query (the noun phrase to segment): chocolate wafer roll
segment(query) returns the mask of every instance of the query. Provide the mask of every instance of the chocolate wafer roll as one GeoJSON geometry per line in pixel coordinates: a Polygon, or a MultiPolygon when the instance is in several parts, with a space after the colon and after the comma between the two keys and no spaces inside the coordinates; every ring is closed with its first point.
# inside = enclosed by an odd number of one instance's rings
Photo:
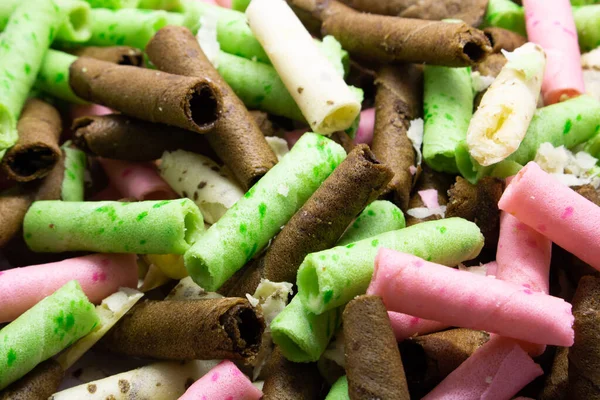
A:
{"type": "Polygon", "coordinates": [[[50,172],[58,160],[61,152],[58,144],[62,128],[61,118],[57,110],[49,104],[39,99],[30,98],[25,105],[17,126],[19,138],[15,146],[8,150],[2,160],[2,168],[11,179],[21,182],[26,182],[44,177],[50,172]]]}
{"type": "Polygon", "coordinates": [[[350,399],[393,399],[397,400],[410,399],[403,366],[398,347],[389,320],[386,309],[380,297],[367,295],[362,295],[354,299],[347,304],[343,314],[343,329],[345,340],[345,359],[350,399]]]}
{"type": "Polygon", "coordinates": [[[502,54],[497,53],[489,55],[483,62],[475,66],[474,70],[478,72],[483,76],[497,77],[504,66],[507,62],[506,57],[502,54]]]}
{"type": "Polygon", "coordinates": [[[142,162],[155,160],[160,158],[164,151],[171,151],[182,149],[204,155],[212,158],[216,158],[207,140],[205,135],[198,135],[192,132],[166,125],[147,122],[120,114],[112,114],[108,115],[79,117],[73,122],[74,142],[78,147],[87,153],[102,157],[121,160],[142,162]]]}
{"type": "Polygon", "coordinates": [[[400,349],[410,391],[412,398],[420,398],[430,391],[479,348],[489,340],[489,335],[485,332],[466,329],[452,329],[449,330],[407,339],[400,344],[400,349]]]}
{"type": "Polygon", "coordinates": [[[569,348],[561,347],[557,347],[550,373],[546,376],[545,384],[539,397],[539,400],[562,400],[566,399],[569,376],[568,375],[568,360],[569,348]]]}
{"type": "Polygon", "coordinates": [[[420,191],[435,189],[437,192],[438,202],[440,206],[445,206],[448,202],[448,197],[447,192],[454,181],[454,177],[447,174],[434,171],[425,164],[423,164],[422,169],[409,202],[409,210],[406,215],[406,225],[411,226],[425,221],[436,220],[443,218],[442,215],[436,214],[423,218],[418,218],[411,215],[410,210],[412,209],[425,207],[423,200],[419,194],[420,191]]]}
{"type": "Polygon", "coordinates": [[[497,178],[485,177],[479,181],[476,185],[471,184],[465,179],[460,176],[456,178],[456,183],[448,190],[449,200],[446,212],[446,218],[456,217],[460,217],[473,222],[477,224],[485,238],[485,246],[488,247],[496,248],[498,242],[500,221],[500,211],[498,207],[498,203],[504,190],[504,185],[503,181],[497,178]]]}
{"type": "Polygon", "coordinates": [[[64,372],[61,366],[54,359],[50,359],[40,364],[26,375],[2,391],[0,391],[0,400],[35,400],[48,399],[52,394],[56,392],[64,376],[64,372]]]}
{"type": "Polygon", "coordinates": [[[574,187],[571,188],[576,191],[579,194],[592,202],[597,205],[600,206],[600,194],[597,189],[595,189],[592,185],[588,184],[580,186],[574,187]]]}
{"type": "Polygon", "coordinates": [[[214,132],[210,133],[207,138],[217,154],[232,171],[247,191],[256,182],[277,163],[277,158],[269,146],[255,121],[250,114],[243,103],[235,94],[228,84],[224,81],[203,52],[193,34],[186,28],[174,26],[167,26],[159,31],[147,45],[146,51],[150,59],[159,69],[170,73],[194,77],[203,77],[211,81],[218,89],[221,94],[223,104],[221,118],[216,123],[214,132]]]}
{"type": "Polygon", "coordinates": [[[568,360],[568,374],[569,378],[568,389],[568,399],[583,400],[600,399],[600,332],[598,328],[600,324],[600,276],[586,276],[580,280],[572,302],[573,306],[575,339],[574,345],[569,349],[568,360]]]}
{"type": "Polygon", "coordinates": [[[318,371],[316,363],[294,363],[287,360],[282,354],[277,346],[272,354],[267,366],[267,376],[263,388],[263,400],[311,400],[319,398],[319,394],[323,385],[323,379],[318,371]]]}
{"type": "Polygon", "coordinates": [[[412,143],[406,134],[411,121],[419,116],[422,105],[421,93],[422,89],[422,70],[416,65],[408,64],[396,67],[390,66],[383,67],[379,70],[375,81],[377,90],[375,101],[375,125],[372,146],[372,150],[376,157],[392,169],[394,176],[388,185],[384,193],[389,193],[394,201],[403,211],[407,210],[414,177],[410,172],[410,167],[415,165],[415,153],[412,143]]]}
{"type": "Polygon", "coordinates": [[[527,39],[521,35],[512,31],[498,27],[488,27],[482,30],[490,42],[494,53],[500,53],[502,49],[511,52],[525,44],[527,39]]]}
{"type": "Polygon", "coordinates": [[[138,67],[143,66],[144,59],[143,58],[143,52],[139,49],[127,46],[110,46],[106,47],[89,46],[85,47],[80,47],[69,51],[70,53],[79,57],[88,57],[116,64],[123,65],[137,66],[138,67]]]}
{"type": "Polygon", "coordinates": [[[148,301],[134,306],[103,339],[103,345],[111,351],[129,356],[173,360],[212,359],[246,359],[250,360],[256,356],[260,345],[265,323],[261,312],[253,308],[245,298],[221,298],[217,299],[181,301],[148,301]]]}
{"type": "Polygon", "coordinates": [[[32,203],[34,199],[33,192],[22,186],[17,186],[0,193],[0,248],[4,247],[20,230],[22,226],[24,217],[29,207],[32,203]]]}
{"type": "Polygon", "coordinates": [[[287,0],[291,5],[310,13],[322,23],[321,30],[323,35],[333,35],[350,54],[361,59],[384,63],[398,61],[457,67],[474,65],[482,61],[492,50],[489,41],[483,32],[464,23],[452,23],[376,15],[358,12],[335,0],[287,0]]]}
{"type": "Polygon", "coordinates": [[[119,65],[82,56],[70,65],[69,72],[69,84],[74,93],[83,99],[109,107],[128,115],[148,121],[163,123],[200,133],[205,133],[213,129],[220,116],[222,103],[220,91],[210,79],[185,77],[138,67],[119,65]]]}
{"type": "Polygon", "coordinates": [[[427,20],[457,19],[475,27],[480,25],[486,11],[488,0],[340,0],[344,3],[357,10],[369,13],[427,20]]]}

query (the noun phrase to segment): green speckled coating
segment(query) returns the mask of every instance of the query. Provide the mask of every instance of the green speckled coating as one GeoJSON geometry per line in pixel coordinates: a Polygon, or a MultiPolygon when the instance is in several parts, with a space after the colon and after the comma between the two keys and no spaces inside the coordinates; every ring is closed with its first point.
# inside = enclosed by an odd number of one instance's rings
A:
{"type": "Polygon", "coordinates": [[[369,204],[346,231],[338,242],[338,246],[342,246],[387,232],[401,229],[406,226],[405,217],[401,210],[394,204],[386,200],[378,200],[369,204]]]}
{"type": "Polygon", "coordinates": [[[314,133],[307,133],[302,136],[289,153],[262,178],[215,224],[208,229],[185,255],[185,265],[190,275],[198,285],[209,291],[215,291],[228,279],[248,262],[252,257],[263,249],[321,184],[345,158],[346,154],[343,148],[331,140],[314,133]]]}
{"type": "Polygon", "coordinates": [[[577,30],[579,45],[582,52],[588,52],[600,46],[600,4],[596,5],[589,5],[577,7],[573,7],[573,14],[577,30]]]}
{"type": "Polygon", "coordinates": [[[140,0],[85,0],[92,8],[103,8],[116,10],[124,8],[135,8],[139,6],[140,0]]]}
{"type": "Polygon", "coordinates": [[[76,281],[70,281],[58,290],[38,303],[0,331],[0,390],[23,376],[30,371],[37,365],[58,353],[82,337],[88,334],[99,322],[94,305],[90,303],[79,285],[76,281]]]}
{"type": "Polygon", "coordinates": [[[424,69],[424,95],[423,99],[424,113],[423,157],[429,167],[437,171],[452,173],[458,172],[455,159],[455,149],[458,143],[465,139],[473,111],[474,92],[472,87],[471,74],[470,68],[453,68],[427,65],[424,69]]]}
{"type": "Polygon", "coordinates": [[[62,148],[65,153],[65,165],[64,178],[62,182],[61,193],[61,199],[64,201],[84,202],[84,180],[87,158],[85,153],[78,149],[67,146],[63,146],[62,148]]]}
{"type": "Polygon", "coordinates": [[[489,0],[488,7],[484,19],[484,26],[495,26],[510,30],[520,34],[526,37],[526,31],[524,15],[524,11],[522,7],[510,0],[489,0]]]}
{"type": "Polygon", "coordinates": [[[63,16],[60,9],[53,0],[25,0],[20,3],[12,14],[4,31],[0,36],[0,151],[8,148],[15,144],[18,138],[16,123],[19,117],[23,106],[34,83],[45,53],[54,39],[59,26],[62,22],[63,16]]]}
{"type": "Polygon", "coordinates": [[[425,222],[406,228],[386,233],[357,242],[308,255],[299,269],[297,278],[298,296],[309,311],[319,314],[345,304],[357,296],[365,293],[373,274],[375,257],[380,248],[386,248],[415,255],[429,261],[450,266],[454,266],[461,262],[475,258],[483,247],[484,239],[478,227],[473,223],[460,218],[450,218],[434,221],[425,222]]]}
{"type": "Polygon", "coordinates": [[[70,54],[55,50],[49,49],[44,58],[38,75],[35,84],[35,88],[40,90],[49,95],[71,103],[82,104],[86,104],[86,102],[75,95],[69,84],[69,66],[78,58],[70,54]]]}
{"type": "Polygon", "coordinates": [[[342,321],[342,308],[331,310],[320,315],[313,314],[306,310],[300,299],[296,296],[272,322],[270,326],[273,340],[279,347],[283,355],[292,362],[313,362],[318,360],[327,347],[331,339],[342,321]]]}
{"type": "Polygon", "coordinates": [[[325,400],[350,400],[348,389],[348,381],[346,376],[344,375],[337,380],[332,386],[325,400]]]}
{"type": "Polygon", "coordinates": [[[31,250],[41,252],[87,251],[113,253],[161,254],[183,254],[203,231],[203,219],[198,207],[189,199],[134,202],[132,203],[107,201],[93,202],[43,201],[34,202],[26,214],[23,227],[25,240],[31,250]]]}

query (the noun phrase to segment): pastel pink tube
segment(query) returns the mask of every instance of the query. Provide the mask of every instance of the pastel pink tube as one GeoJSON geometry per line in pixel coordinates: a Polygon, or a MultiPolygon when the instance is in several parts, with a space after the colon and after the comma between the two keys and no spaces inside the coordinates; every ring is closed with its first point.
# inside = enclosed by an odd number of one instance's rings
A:
{"type": "Polygon", "coordinates": [[[535,162],[530,162],[518,173],[505,190],[499,202],[499,208],[511,214],[519,220],[593,267],[600,270],[600,208],[593,203],[558,181],[544,171],[535,162]]]}
{"type": "Polygon", "coordinates": [[[205,375],[194,383],[178,400],[257,400],[261,398],[263,394],[259,389],[252,385],[249,379],[229,360],[224,360],[212,369],[205,375]]]}
{"type": "Polygon", "coordinates": [[[529,41],[540,45],[546,51],[547,63],[542,88],[542,92],[545,104],[549,105],[585,93],[583,74],[580,58],[581,58],[576,27],[572,13],[570,0],[554,0],[550,3],[546,0],[523,0],[525,11],[526,28],[529,41]]]}
{"type": "Polygon", "coordinates": [[[138,268],[135,254],[94,254],[65,260],[58,262],[11,269],[0,272],[0,322],[12,321],[43,299],[53,293],[69,281],[76,279],[91,302],[98,303],[122,287],[136,288],[138,280],[138,268]]]}
{"type": "Polygon", "coordinates": [[[308,128],[303,128],[301,129],[297,129],[293,131],[289,131],[284,133],[284,139],[287,141],[290,148],[290,150],[304,133],[308,132],[308,128]]]}
{"type": "Polygon", "coordinates": [[[447,267],[429,262],[415,256],[386,249],[381,249],[376,257],[373,277],[367,293],[381,296],[388,311],[400,312],[426,319],[438,321],[453,326],[487,331],[504,336],[535,343],[568,346],[573,345],[574,335],[572,325],[574,320],[570,304],[561,299],[493,278],[447,267]]]}
{"type": "Polygon", "coordinates": [[[375,108],[370,108],[365,110],[361,111],[359,125],[354,139],[357,144],[364,143],[370,145],[372,141],[373,137],[375,121],[375,108]]]}
{"type": "Polygon", "coordinates": [[[397,312],[388,312],[388,316],[397,341],[399,342],[412,337],[440,331],[449,327],[449,325],[435,321],[428,320],[397,312]]]}
{"type": "Polygon", "coordinates": [[[109,159],[99,157],[98,160],[107,174],[112,185],[121,193],[122,197],[128,198],[130,197],[141,201],[146,200],[162,200],[173,199],[178,197],[166,182],[161,178],[153,164],[149,163],[140,163],[109,159]]]}
{"type": "Polygon", "coordinates": [[[89,104],[85,105],[72,105],[70,109],[70,115],[72,119],[74,119],[85,116],[98,116],[110,114],[114,113],[112,109],[96,104],[89,104]]]}
{"type": "Polygon", "coordinates": [[[495,400],[510,399],[525,386],[543,373],[542,368],[537,364],[512,340],[499,337],[494,337],[475,352],[426,396],[422,400],[495,400]]]}

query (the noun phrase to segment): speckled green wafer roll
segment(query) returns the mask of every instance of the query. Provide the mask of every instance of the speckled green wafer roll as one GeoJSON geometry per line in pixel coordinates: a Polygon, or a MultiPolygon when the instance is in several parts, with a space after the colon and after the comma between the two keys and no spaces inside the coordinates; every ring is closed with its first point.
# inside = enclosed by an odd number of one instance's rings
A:
{"type": "Polygon", "coordinates": [[[489,0],[487,11],[484,20],[484,26],[496,26],[516,32],[526,37],[525,21],[524,16],[524,11],[522,7],[510,0],[489,0]]]}
{"type": "Polygon", "coordinates": [[[217,70],[246,106],[251,109],[259,109],[275,115],[286,117],[299,121],[304,121],[304,117],[274,68],[269,65],[226,53],[220,51],[217,70]]]}
{"type": "Polygon", "coordinates": [[[309,311],[319,314],[345,304],[356,296],[365,293],[373,274],[374,262],[378,249],[386,248],[415,255],[429,261],[450,266],[475,258],[483,247],[484,239],[479,229],[475,224],[460,218],[450,218],[434,221],[424,222],[404,229],[389,232],[354,243],[311,254],[306,257],[298,272],[298,296],[309,311]]]}
{"type": "Polygon", "coordinates": [[[594,157],[596,158],[600,158],[600,134],[596,134],[593,138],[586,142],[584,146],[584,151],[585,151],[590,154],[594,157]]]}
{"type": "Polygon", "coordinates": [[[458,143],[465,139],[473,111],[474,92],[472,86],[470,68],[452,68],[426,65],[424,69],[424,121],[423,156],[427,164],[436,171],[454,173],[458,172],[455,159],[455,149],[458,143]]]}
{"type": "Polygon", "coordinates": [[[77,60],[77,57],[70,54],[50,49],[46,53],[41,65],[35,84],[35,88],[40,90],[52,96],[71,103],[80,104],[86,104],[86,102],[74,94],[69,84],[69,68],[72,63],[77,60]]]}
{"type": "Polygon", "coordinates": [[[394,204],[386,200],[377,200],[368,205],[360,215],[356,219],[339,240],[338,246],[343,246],[387,232],[401,229],[406,226],[404,215],[400,209],[394,204]]]}
{"type": "Polygon", "coordinates": [[[335,382],[331,388],[325,400],[350,400],[348,389],[348,381],[346,376],[344,375],[335,382]]]}
{"type": "Polygon", "coordinates": [[[0,158],[4,155],[4,150],[15,144],[18,138],[16,124],[22,108],[33,85],[45,53],[51,44],[63,18],[61,10],[53,0],[28,0],[20,3],[12,14],[4,31],[0,36],[0,158]]]}
{"type": "Polygon", "coordinates": [[[600,4],[596,5],[592,5],[573,7],[573,15],[577,29],[579,45],[582,52],[588,52],[600,46],[600,4]]]}
{"type": "Polygon", "coordinates": [[[27,311],[0,331],[0,390],[4,388],[30,371],[38,364],[56,354],[90,332],[99,321],[95,308],[88,300],[77,281],[71,281],[27,311]]]}
{"type": "Polygon", "coordinates": [[[289,153],[262,178],[215,224],[208,229],[185,255],[185,266],[193,280],[206,290],[215,291],[269,242],[321,184],[345,158],[346,154],[342,147],[329,139],[314,133],[307,133],[302,136],[289,153]]]}
{"type": "Polygon", "coordinates": [[[116,10],[124,8],[135,8],[139,6],[140,0],[83,0],[90,4],[91,7],[96,8],[103,8],[116,10]]]}
{"type": "Polygon", "coordinates": [[[70,143],[66,143],[61,147],[65,154],[65,166],[64,177],[61,189],[61,197],[63,201],[80,202],[84,202],[84,178],[87,160],[86,154],[82,151],[76,148],[70,147],[70,143]]]}
{"type": "Polygon", "coordinates": [[[319,315],[309,312],[304,306],[300,298],[296,296],[272,322],[270,326],[273,340],[280,348],[283,355],[292,362],[313,362],[318,360],[326,348],[342,320],[342,308],[330,310],[319,315]]]}
{"type": "Polygon", "coordinates": [[[108,201],[92,202],[39,201],[33,203],[24,219],[24,238],[30,249],[39,252],[87,251],[113,253],[164,254],[183,254],[197,239],[204,229],[202,216],[197,206],[189,199],[135,202],[133,203],[108,201]]]}

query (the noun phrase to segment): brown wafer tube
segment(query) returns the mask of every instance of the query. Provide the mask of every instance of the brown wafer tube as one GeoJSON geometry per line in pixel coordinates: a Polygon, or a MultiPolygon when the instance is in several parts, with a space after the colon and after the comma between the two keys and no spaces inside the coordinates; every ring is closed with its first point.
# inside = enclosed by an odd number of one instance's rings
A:
{"type": "Polygon", "coordinates": [[[213,129],[220,116],[222,105],[220,91],[210,79],[186,77],[132,66],[119,65],[86,57],[79,57],[69,68],[69,83],[75,94],[83,99],[117,110],[127,115],[148,121],[162,123],[201,133],[205,133],[213,129]]]}
{"type": "Polygon", "coordinates": [[[173,360],[212,359],[251,359],[255,357],[260,346],[265,324],[261,311],[253,308],[245,298],[220,298],[216,299],[180,301],[175,300],[149,301],[134,306],[102,340],[103,345],[111,351],[129,356],[173,360]]]}
{"type": "Polygon", "coordinates": [[[255,121],[250,114],[243,103],[221,77],[204,54],[194,36],[187,28],[172,26],[168,26],[158,31],[146,47],[146,51],[150,59],[159,69],[170,73],[193,77],[203,77],[211,81],[219,90],[222,96],[222,111],[221,118],[216,123],[214,132],[210,133],[207,138],[217,154],[232,171],[246,190],[256,182],[277,163],[277,158],[269,146],[255,121]]]}
{"type": "Polygon", "coordinates": [[[25,214],[32,203],[34,199],[33,193],[21,186],[17,186],[0,193],[0,248],[4,247],[11,239],[17,235],[21,228],[25,214]]]}
{"type": "Polygon", "coordinates": [[[40,364],[22,378],[12,384],[0,392],[0,400],[35,400],[48,399],[53,393],[57,392],[59,386],[64,376],[64,372],[59,363],[52,359],[49,359],[40,364]]]}
{"type": "Polygon", "coordinates": [[[490,55],[481,63],[474,67],[474,70],[479,72],[482,76],[486,76],[497,77],[504,66],[508,62],[504,55],[499,53],[495,53],[490,55]]]}
{"type": "Polygon", "coordinates": [[[57,110],[49,104],[39,99],[31,98],[26,102],[17,125],[19,136],[17,143],[7,151],[2,161],[2,167],[8,177],[16,181],[25,182],[41,178],[47,175],[57,162],[61,151],[58,144],[62,128],[61,118],[57,110]]]}
{"type": "Polygon", "coordinates": [[[420,398],[430,391],[479,348],[489,340],[489,335],[485,332],[466,329],[453,329],[407,339],[399,345],[412,398],[420,398]]]}
{"type": "Polygon", "coordinates": [[[138,67],[143,66],[143,52],[139,49],[127,46],[112,46],[104,47],[89,46],[85,47],[80,47],[69,51],[70,53],[79,57],[88,57],[116,64],[123,65],[137,66],[138,67]]]}
{"type": "Polygon", "coordinates": [[[456,67],[471,66],[480,62],[492,51],[489,41],[483,32],[462,22],[454,23],[385,16],[358,12],[335,0],[287,0],[291,5],[306,11],[322,22],[321,31],[323,35],[332,35],[341,43],[342,47],[358,58],[383,63],[399,61],[456,67]]]}
{"type": "Polygon", "coordinates": [[[551,371],[546,378],[544,387],[540,393],[539,400],[563,400],[567,398],[568,377],[568,360],[569,348],[559,347],[556,351],[551,371]]]}
{"type": "Polygon", "coordinates": [[[351,400],[364,399],[385,399],[395,400],[410,399],[403,366],[396,340],[391,327],[386,309],[380,297],[367,295],[357,297],[348,303],[343,313],[343,329],[345,340],[345,358],[349,396],[351,400]]]}
{"type": "Polygon", "coordinates": [[[111,114],[99,116],[88,116],[77,118],[73,123],[72,129],[74,133],[73,139],[78,148],[90,154],[102,157],[129,161],[144,162],[156,160],[161,157],[164,151],[170,151],[181,149],[205,155],[214,159],[215,155],[208,142],[205,135],[198,135],[192,132],[166,125],[147,122],[120,114],[111,114]]]}
{"type": "Polygon", "coordinates": [[[490,177],[485,177],[479,181],[475,186],[461,177],[456,177],[456,183],[448,190],[449,198],[446,213],[446,218],[455,217],[461,217],[477,224],[485,238],[485,246],[496,248],[498,242],[500,221],[500,211],[498,207],[498,203],[504,190],[504,184],[502,180],[490,177]]]}
{"type": "Polygon", "coordinates": [[[357,10],[369,13],[428,20],[459,19],[472,26],[480,26],[487,8],[488,0],[340,0],[344,3],[357,10]]]}
{"type": "Polygon", "coordinates": [[[294,363],[287,360],[282,354],[277,346],[272,354],[267,366],[267,376],[264,383],[262,400],[311,400],[319,398],[319,394],[323,385],[323,379],[318,371],[316,363],[294,363]]]}
{"type": "Polygon", "coordinates": [[[384,193],[390,194],[394,202],[405,212],[408,208],[414,176],[410,172],[410,167],[415,165],[415,152],[407,133],[411,121],[419,116],[421,107],[422,70],[411,64],[400,66],[388,66],[381,68],[378,72],[376,81],[375,116],[375,122],[372,149],[377,158],[390,167],[395,174],[384,193]]]}
{"type": "MultiPolygon", "coordinates": [[[[438,202],[440,206],[447,205],[448,201],[447,191],[454,181],[454,177],[446,174],[434,171],[425,164],[423,164],[422,169],[410,199],[408,209],[424,207],[425,205],[418,193],[420,191],[432,189],[437,190],[438,198],[438,202]]],[[[421,219],[413,217],[407,214],[406,217],[406,223],[408,227],[422,222],[441,219],[441,215],[434,215],[421,219]]]]}
{"type": "Polygon", "coordinates": [[[587,400],[600,399],[600,332],[598,328],[600,324],[600,278],[596,276],[586,276],[580,280],[572,302],[573,306],[575,341],[573,346],[569,349],[568,360],[568,398],[576,400],[587,400]]]}
{"type": "Polygon", "coordinates": [[[500,53],[502,49],[511,52],[525,44],[528,41],[525,37],[509,30],[497,27],[488,27],[482,30],[486,36],[487,36],[491,44],[494,53],[500,53]]]}
{"type": "Polygon", "coordinates": [[[572,189],[576,191],[579,194],[592,202],[597,205],[600,206],[600,193],[591,185],[587,184],[587,185],[578,186],[576,187],[572,187],[572,189]]]}

